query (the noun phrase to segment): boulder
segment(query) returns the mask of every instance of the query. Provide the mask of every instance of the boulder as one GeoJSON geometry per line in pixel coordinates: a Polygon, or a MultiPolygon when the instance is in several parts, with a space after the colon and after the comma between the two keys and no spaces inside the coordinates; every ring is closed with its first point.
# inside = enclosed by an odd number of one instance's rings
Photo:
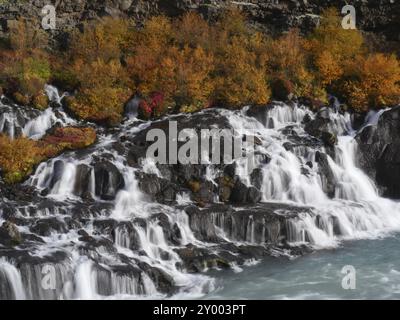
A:
{"type": "Polygon", "coordinates": [[[183,268],[190,273],[196,273],[203,272],[207,270],[212,268],[225,269],[230,267],[230,262],[214,253],[210,253],[210,251],[206,249],[196,247],[192,245],[188,245],[187,247],[181,249],[177,249],[176,251],[182,260],[183,264],[183,268]]]}
{"type": "Polygon", "coordinates": [[[261,199],[261,192],[256,187],[252,186],[249,187],[240,181],[237,181],[235,185],[232,190],[231,197],[230,195],[230,200],[232,203],[241,204],[254,204],[258,203],[261,199]]]}
{"type": "Polygon", "coordinates": [[[65,222],[56,217],[52,217],[52,218],[41,219],[36,221],[30,228],[30,231],[41,236],[49,236],[53,233],[63,234],[68,232],[68,228],[65,222]]]}
{"type": "Polygon", "coordinates": [[[22,237],[20,232],[19,231],[17,226],[11,222],[7,221],[5,222],[4,222],[0,228],[0,244],[1,244],[7,247],[12,247],[18,245],[22,242],[22,237]]]}
{"type": "Polygon", "coordinates": [[[358,143],[357,161],[360,167],[367,172],[372,179],[376,181],[383,195],[391,198],[400,199],[400,159],[398,151],[400,147],[400,106],[384,112],[375,126],[371,125],[364,128],[357,134],[356,139],[358,143]]]}
{"type": "Polygon", "coordinates": [[[305,131],[312,136],[322,140],[324,144],[328,147],[332,148],[336,145],[338,141],[337,136],[337,132],[333,131],[334,126],[330,117],[330,110],[326,108],[317,113],[315,119],[311,120],[309,118],[302,120],[305,124],[305,131]]]}
{"type": "Polygon", "coordinates": [[[176,200],[176,194],[179,192],[180,188],[175,184],[166,179],[160,178],[155,174],[151,174],[140,172],[136,175],[139,181],[138,185],[141,191],[145,194],[149,196],[152,200],[157,201],[163,203],[167,203],[172,202],[176,200]]]}
{"type": "Polygon", "coordinates": [[[95,194],[99,197],[104,200],[114,200],[118,191],[124,188],[125,184],[123,176],[115,165],[107,161],[103,161],[94,165],[95,182],[95,194]]]}
{"type": "Polygon", "coordinates": [[[77,166],[77,168],[76,177],[74,189],[74,194],[81,197],[86,199],[90,199],[91,198],[90,191],[90,181],[91,177],[92,169],[91,167],[85,164],[81,164],[77,166]]]}
{"type": "Polygon", "coordinates": [[[334,175],[328,161],[328,156],[324,153],[317,151],[315,156],[315,160],[318,164],[319,173],[322,181],[322,187],[325,193],[331,198],[335,197],[335,192],[336,184],[334,175]]]}

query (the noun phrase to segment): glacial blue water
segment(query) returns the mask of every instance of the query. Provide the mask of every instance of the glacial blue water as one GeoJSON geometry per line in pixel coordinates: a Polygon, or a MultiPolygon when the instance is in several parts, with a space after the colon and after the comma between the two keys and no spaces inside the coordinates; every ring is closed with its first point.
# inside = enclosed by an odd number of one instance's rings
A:
{"type": "Polygon", "coordinates": [[[293,260],[279,258],[270,258],[254,266],[244,268],[242,272],[221,272],[214,274],[217,278],[216,290],[204,298],[211,299],[400,299],[400,233],[385,238],[369,240],[347,241],[343,243],[336,249],[317,251],[313,253],[293,260]],[[341,273],[343,267],[351,264],[355,269],[356,288],[352,290],[346,290],[342,288],[342,280],[345,274],[341,273]]]}

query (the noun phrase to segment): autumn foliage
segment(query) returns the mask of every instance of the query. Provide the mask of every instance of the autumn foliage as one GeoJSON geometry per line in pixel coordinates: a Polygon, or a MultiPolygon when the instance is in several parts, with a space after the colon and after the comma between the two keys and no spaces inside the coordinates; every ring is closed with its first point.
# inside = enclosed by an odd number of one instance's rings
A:
{"type": "Polygon", "coordinates": [[[59,83],[64,83],[70,88],[78,89],[75,97],[67,99],[70,110],[80,118],[91,121],[112,125],[119,123],[122,118],[124,104],[132,94],[132,88],[126,70],[121,63],[124,47],[128,43],[130,24],[126,21],[118,19],[107,18],[97,24],[87,24],[83,33],[78,32],[74,34],[71,47],[67,55],[69,64],[59,67],[58,78],[59,83]]]}
{"type": "MultiPolygon", "coordinates": [[[[41,109],[47,108],[48,100],[43,90],[45,83],[53,83],[72,94],[64,100],[69,111],[79,118],[107,125],[117,125],[123,118],[125,103],[135,96],[140,99],[139,114],[143,119],[150,119],[176,112],[195,112],[204,108],[215,107],[237,108],[246,105],[266,105],[271,99],[284,100],[301,98],[313,107],[328,103],[328,95],[334,95],[354,110],[358,112],[400,104],[400,65],[398,57],[369,51],[362,35],[358,30],[346,30],[341,27],[341,17],[336,9],[327,9],[322,14],[320,24],[311,34],[304,36],[296,28],[272,39],[248,25],[245,15],[237,10],[229,9],[221,15],[217,21],[208,22],[195,13],[188,13],[178,18],[171,19],[164,16],[152,17],[140,28],[129,20],[109,18],[85,24],[82,31],[73,33],[69,49],[63,52],[47,52],[47,35],[24,20],[16,21],[10,28],[8,43],[0,43],[0,94],[5,94],[21,105],[28,105],[41,109]]],[[[54,129],[38,142],[22,137],[13,140],[0,134],[0,171],[8,183],[22,182],[33,170],[37,164],[64,151],[88,147],[96,141],[96,132],[91,128],[70,127],[54,129]]]]}
{"type": "Polygon", "coordinates": [[[174,19],[163,16],[151,17],[140,27],[126,19],[105,18],[100,21],[88,23],[83,26],[83,32],[74,32],[68,50],[55,58],[42,48],[46,38],[40,33],[28,28],[25,21],[18,22],[11,33],[8,49],[0,50],[0,84],[4,92],[20,103],[45,108],[48,103],[43,93],[43,85],[50,81],[64,88],[74,94],[66,100],[69,110],[79,118],[107,125],[116,125],[122,120],[125,103],[135,95],[141,99],[139,114],[145,119],[155,118],[171,112],[193,112],[213,106],[235,108],[250,104],[265,105],[271,99],[285,100],[297,97],[321,105],[328,103],[328,96],[333,94],[354,109],[363,110],[393,105],[399,103],[399,65],[397,57],[368,51],[360,31],[342,29],[340,15],[336,9],[327,9],[322,13],[319,27],[306,37],[294,29],[277,37],[271,38],[249,26],[243,13],[234,9],[227,9],[216,21],[208,22],[196,13],[188,13],[174,19]]]}
{"type": "Polygon", "coordinates": [[[263,38],[252,32],[246,23],[244,16],[235,10],[226,14],[214,25],[209,24],[197,15],[192,13],[187,14],[175,22],[165,17],[156,17],[149,20],[143,29],[137,32],[135,42],[127,54],[127,64],[128,72],[135,84],[138,93],[144,100],[142,106],[146,109],[143,113],[148,114],[150,109],[154,110],[150,116],[158,116],[170,111],[193,112],[213,105],[220,106],[238,107],[248,104],[266,104],[270,98],[266,71],[263,67],[265,61],[262,50],[256,50],[263,43],[263,38]],[[149,102],[156,93],[163,95],[163,103],[154,108],[149,108],[149,102]]]}
{"type": "Polygon", "coordinates": [[[51,72],[51,66],[49,60],[49,56],[43,49],[47,41],[47,37],[44,32],[33,28],[26,20],[20,20],[10,27],[10,32],[9,43],[7,47],[0,51],[0,85],[5,93],[12,97],[19,103],[23,105],[30,105],[39,109],[43,109],[47,108],[48,102],[43,90],[46,83],[50,80],[51,72]]]}
{"type": "Polygon", "coordinates": [[[398,60],[394,55],[374,54],[357,57],[345,72],[342,80],[338,85],[338,91],[355,110],[362,111],[371,108],[378,108],[395,105],[399,103],[400,91],[400,65],[398,60]]]}
{"type": "Polygon", "coordinates": [[[42,150],[36,141],[31,140],[27,138],[20,138],[13,140],[6,136],[0,134],[0,167],[2,170],[3,176],[6,182],[11,183],[19,182],[23,180],[23,178],[32,173],[34,165],[40,162],[44,159],[42,150]]]}
{"type": "Polygon", "coordinates": [[[15,183],[23,181],[27,176],[31,174],[35,166],[41,162],[56,156],[65,151],[79,149],[87,147],[94,143],[96,139],[96,131],[92,128],[65,127],[67,128],[57,128],[39,141],[32,140],[25,137],[21,137],[16,139],[12,139],[4,135],[0,135],[0,166],[4,179],[8,183],[15,183]]]}

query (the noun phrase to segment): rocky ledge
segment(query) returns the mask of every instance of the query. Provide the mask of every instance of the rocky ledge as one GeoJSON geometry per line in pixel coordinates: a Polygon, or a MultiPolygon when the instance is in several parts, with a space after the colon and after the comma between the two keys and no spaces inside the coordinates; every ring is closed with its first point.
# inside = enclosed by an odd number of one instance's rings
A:
{"type": "MultiPolygon", "coordinates": [[[[17,18],[24,17],[30,19],[38,26],[41,20],[40,15],[42,8],[47,4],[52,4],[56,7],[57,17],[57,29],[51,32],[60,45],[68,42],[69,34],[72,30],[81,27],[83,22],[97,19],[104,16],[119,16],[133,18],[139,25],[151,15],[165,14],[169,16],[176,16],[188,11],[195,11],[210,19],[215,18],[226,6],[231,5],[241,8],[247,13],[251,22],[268,33],[274,34],[296,27],[305,32],[312,30],[319,22],[319,15],[324,8],[333,7],[340,9],[349,2],[342,0],[324,0],[305,1],[283,0],[277,1],[273,0],[265,1],[256,0],[242,1],[214,0],[173,0],[169,1],[161,0],[88,0],[71,1],[65,0],[30,0],[26,1],[12,0],[8,0],[0,2],[0,35],[7,33],[8,27],[12,25],[17,18]]],[[[400,2],[388,0],[380,0],[378,1],[358,1],[353,4],[357,11],[357,26],[371,35],[371,43],[375,43],[382,49],[384,45],[389,49],[398,48],[400,23],[398,19],[400,12],[400,2]]]]}
{"type": "Polygon", "coordinates": [[[367,126],[358,134],[357,139],[359,146],[358,160],[360,165],[381,188],[382,194],[390,198],[400,199],[400,156],[399,152],[400,148],[400,106],[386,111],[382,113],[377,124],[372,124],[367,126]]]}

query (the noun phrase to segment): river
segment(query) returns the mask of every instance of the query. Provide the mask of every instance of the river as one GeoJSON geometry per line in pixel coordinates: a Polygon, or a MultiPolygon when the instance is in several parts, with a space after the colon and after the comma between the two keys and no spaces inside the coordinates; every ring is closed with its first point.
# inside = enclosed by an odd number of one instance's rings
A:
{"type": "Polygon", "coordinates": [[[400,299],[400,255],[398,251],[400,244],[400,234],[393,234],[383,238],[345,242],[335,249],[327,250],[321,250],[294,260],[279,258],[270,258],[251,267],[247,267],[241,272],[222,272],[212,274],[217,278],[215,291],[204,297],[208,299],[353,299],[400,299]],[[341,272],[345,266],[353,266],[355,270],[355,289],[343,289],[342,284],[343,278],[347,275],[341,272]]]}

